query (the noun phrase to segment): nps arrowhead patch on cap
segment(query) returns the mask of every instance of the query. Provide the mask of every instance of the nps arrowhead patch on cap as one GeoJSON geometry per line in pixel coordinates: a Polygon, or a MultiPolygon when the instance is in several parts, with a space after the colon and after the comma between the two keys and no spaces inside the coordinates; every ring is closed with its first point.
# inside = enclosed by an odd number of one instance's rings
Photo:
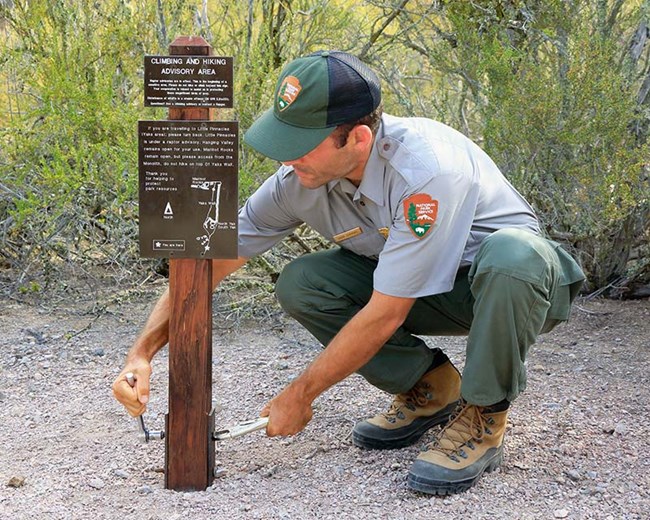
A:
{"type": "Polygon", "coordinates": [[[437,218],[438,210],[438,200],[433,200],[430,195],[422,193],[418,193],[407,198],[404,202],[404,213],[406,221],[411,231],[416,238],[421,239],[427,235],[434,225],[437,218]]]}
{"type": "Polygon", "coordinates": [[[279,110],[282,111],[294,102],[302,89],[302,87],[298,78],[290,75],[284,79],[278,91],[277,98],[277,102],[279,110]]]}
{"type": "Polygon", "coordinates": [[[272,108],[266,111],[249,127],[244,136],[244,141],[262,154],[279,161],[292,161],[305,155],[326,139],[338,125],[356,121],[372,113],[381,104],[381,91],[379,79],[375,73],[357,57],[341,51],[322,51],[298,58],[285,65],[276,84],[272,99],[272,108]]]}

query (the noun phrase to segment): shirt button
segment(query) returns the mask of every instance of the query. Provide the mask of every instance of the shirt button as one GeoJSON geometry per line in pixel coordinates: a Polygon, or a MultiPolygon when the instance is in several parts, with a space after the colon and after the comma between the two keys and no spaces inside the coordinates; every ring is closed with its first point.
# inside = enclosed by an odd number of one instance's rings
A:
{"type": "Polygon", "coordinates": [[[383,148],[384,151],[389,151],[391,147],[391,144],[389,143],[384,143],[383,148]]]}

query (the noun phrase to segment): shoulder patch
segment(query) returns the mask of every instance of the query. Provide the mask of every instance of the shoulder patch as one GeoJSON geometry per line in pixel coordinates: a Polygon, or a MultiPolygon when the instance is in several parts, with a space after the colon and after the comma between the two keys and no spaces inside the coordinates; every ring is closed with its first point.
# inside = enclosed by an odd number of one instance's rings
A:
{"type": "Polygon", "coordinates": [[[404,213],[406,222],[414,236],[419,239],[425,237],[434,225],[437,218],[438,210],[438,200],[433,200],[430,195],[423,193],[420,193],[409,196],[404,202],[404,213]]]}

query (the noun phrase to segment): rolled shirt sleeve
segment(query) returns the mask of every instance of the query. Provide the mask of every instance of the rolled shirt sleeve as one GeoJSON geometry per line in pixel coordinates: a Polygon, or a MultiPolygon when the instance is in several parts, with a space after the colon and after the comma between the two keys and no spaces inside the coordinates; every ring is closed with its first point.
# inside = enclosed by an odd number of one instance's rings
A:
{"type": "Polygon", "coordinates": [[[301,219],[292,213],[281,184],[282,178],[286,173],[282,167],[277,173],[265,181],[246,202],[239,212],[238,218],[239,232],[238,240],[239,256],[249,258],[268,250],[287,236],[302,223],[301,219]]]}

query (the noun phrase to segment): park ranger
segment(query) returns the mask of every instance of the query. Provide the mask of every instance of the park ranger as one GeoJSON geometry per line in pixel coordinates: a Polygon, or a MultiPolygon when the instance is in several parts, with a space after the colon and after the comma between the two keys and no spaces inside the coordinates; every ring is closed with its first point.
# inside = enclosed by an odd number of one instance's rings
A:
{"type": "MultiPolygon", "coordinates": [[[[565,320],[585,276],[572,258],[556,244],[541,237],[536,214],[483,151],[463,135],[438,122],[422,118],[400,118],[383,114],[379,79],[356,57],[335,50],[297,58],[284,68],[275,88],[273,106],[250,127],[244,140],[257,151],[283,164],[250,198],[239,212],[239,259],[213,261],[215,286],[250,258],[267,250],[305,222],[338,247],[300,257],[284,267],[275,291],[282,306],[327,348],[290,384],[266,405],[260,414],[269,417],[267,435],[296,435],[311,420],[313,399],[355,371],[373,385],[395,396],[387,410],[353,426],[353,444],[365,449],[394,449],[415,443],[428,429],[442,425],[414,462],[407,477],[411,489],[441,495],[463,491],[501,463],[509,405],[526,386],[525,357],[538,336],[565,320]],[[419,336],[467,335],[467,352],[462,377],[442,350],[428,347],[419,336]]],[[[168,340],[169,298],[166,292],[156,305],[113,386],[114,394],[133,416],[143,413],[148,399],[152,357],[168,340]],[[133,389],[123,377],[130,371],[137,375],[137,384],[133,389]]]]}

